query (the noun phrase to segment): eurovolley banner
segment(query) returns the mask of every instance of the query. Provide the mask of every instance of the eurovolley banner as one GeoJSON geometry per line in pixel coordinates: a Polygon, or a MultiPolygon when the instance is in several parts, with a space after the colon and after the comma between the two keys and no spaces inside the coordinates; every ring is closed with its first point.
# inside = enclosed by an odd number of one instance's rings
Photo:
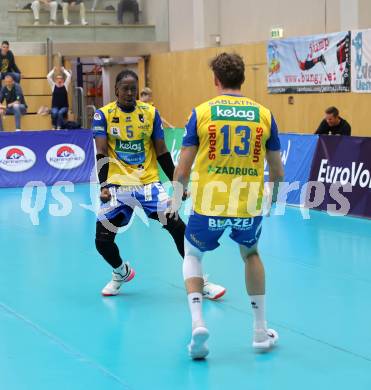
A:
{"type": "Polygon", "coordinates": [[[353,137],[321,136],[318,141],[317,148],[312,165],[310,177],[310,181],[317,183],[316,189],[312,188],[311,194],[307,193],[307,206],[309,206],[314,202],[315,192],[318,201],[313,208],[327,211],[334,208],[339,209],[341,204],[338,202],[345,199],[345,203],[348,203],[350,215],[366,217],[371,217],[371,138],[361,137],[353,137]],[[334,188],[334,183],[343,186],[348,185],[348,190],[338,189],[334,188]],[[324,187],[324,194],[320,194],[324,187]]]}
{"type": "Polygon", "coordinates": [[[85,182],[89,182],[95,166],[95,161],[93,139],[92,132],[87,130],[72,130],[66,131],[62,130],[58,131],[33,131],[10,133],[4,132],[0,132],[0,187],[22,187],[26,185],[30,182],[40,182],[46,185],[51,185],[61,181],[74,183],[85,182]]]}
{"type": "Polygon", "coordinates": [[[351,72],[352,84],[352,92],[359,93],[371,93],[371,30],[353,30],[352,33],[351,54],[352,62],[351,72]]]}
{"type": "Polygon", "coordinates": [[[306,93],[329,92],[350,92],[350,31],[331,34],[308,36],[298,38],[277,40],[272,40],[268,42],[267,52],[268,74],[268,89],[270,93],[306,93]]]}

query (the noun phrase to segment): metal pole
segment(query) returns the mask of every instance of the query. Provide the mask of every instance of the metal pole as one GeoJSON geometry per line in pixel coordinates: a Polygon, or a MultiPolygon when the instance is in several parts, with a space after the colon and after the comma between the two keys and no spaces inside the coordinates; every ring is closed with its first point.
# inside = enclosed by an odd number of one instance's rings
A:
{"type": "Polygon", "coordinates": [[[47,58],[48,72],[53,66],[53,40],[49,37],[47,38],[46,47],[47,58]]]}

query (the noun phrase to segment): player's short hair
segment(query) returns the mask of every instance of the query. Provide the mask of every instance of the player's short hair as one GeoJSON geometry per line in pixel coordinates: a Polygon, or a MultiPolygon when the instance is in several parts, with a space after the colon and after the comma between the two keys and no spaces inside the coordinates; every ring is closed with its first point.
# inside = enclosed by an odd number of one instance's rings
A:
{"type": "Polygon", "coordinates": [[[225,52],[218,55],[210,61],[210,67],[214,73],[216,77],[220,82],[224,88],[239,89],[245,80],[245,65],[243,60],[241,56],[236,53],[227,53],[225,52]]]}
{"type": "Polygon", "coordinates": [[[142,89],[140,93],[140,96],[145,96],[143,95],[147,96],[152,95],[152,90],[148,87],[146,87],[142,89]]]}
{"type": "Polygon", "coordinates": [[[4,79],[9,78],[14,81],[14,79],[13,75],[9,74],[6,74],[4,78],[4,79]]]}
{"type": "Polygon", "coordinates": [[[2,41],[1,45],[5,45],[4,44],[8,46],[9,46],[9,41],[5,40],[3,41],[2,41]]]}
{"type": "Polygon", "coordinates": [[[334,117],[338,117],[339,115],[339,110],[334,106],[332,106],[328,108],[325,111],[325,113],[331,115],[331,113],[334,117]]]}
{"type": "Polygon", "coordinates": [[[140,80],[138,78],[138,76],[134,71],[127,69],[126,69],[122,71],[117,75],[115,85],[117,86],[118,83],[122,80],[126,78],[131,77],[135,79],[136,81],[140,80]]]}

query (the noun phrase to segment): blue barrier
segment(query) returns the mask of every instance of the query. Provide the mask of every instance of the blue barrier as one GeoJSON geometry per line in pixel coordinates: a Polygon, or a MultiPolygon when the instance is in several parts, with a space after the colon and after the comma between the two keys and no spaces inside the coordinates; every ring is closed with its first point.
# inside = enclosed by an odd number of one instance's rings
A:
{"type": "MultiPolygon", "coordinates": [[[[303,185],[308,182],[313,159],[316,149],[318,141],[318,135],[310,135],[302,134],[286,133],[279,135],[281,143],[281,156],[285,171],[285,182],[291,183],[298,182],[298,188],[289,192],[287,198],[287,203],[294,205],[301,205],[301,197],[300,197],[303,185]]],[[[265,174],[267,180],[268,177],[268,172],[266,169],[265,174]]]]}

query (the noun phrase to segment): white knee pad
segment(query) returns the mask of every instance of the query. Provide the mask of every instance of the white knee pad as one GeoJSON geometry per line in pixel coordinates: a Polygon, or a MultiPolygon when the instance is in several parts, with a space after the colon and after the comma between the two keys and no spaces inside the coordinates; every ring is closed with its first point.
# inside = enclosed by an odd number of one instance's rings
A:
{"type": "Polygon", "coordinates": [[[203,254],[200,250],[195,247],[185,239],[185,255],[183,263],[183,274],[184,280],[191,278],[197,277],[201,278],[203,277],[202,266],[201,259],[202,261],[203,254]]]}

